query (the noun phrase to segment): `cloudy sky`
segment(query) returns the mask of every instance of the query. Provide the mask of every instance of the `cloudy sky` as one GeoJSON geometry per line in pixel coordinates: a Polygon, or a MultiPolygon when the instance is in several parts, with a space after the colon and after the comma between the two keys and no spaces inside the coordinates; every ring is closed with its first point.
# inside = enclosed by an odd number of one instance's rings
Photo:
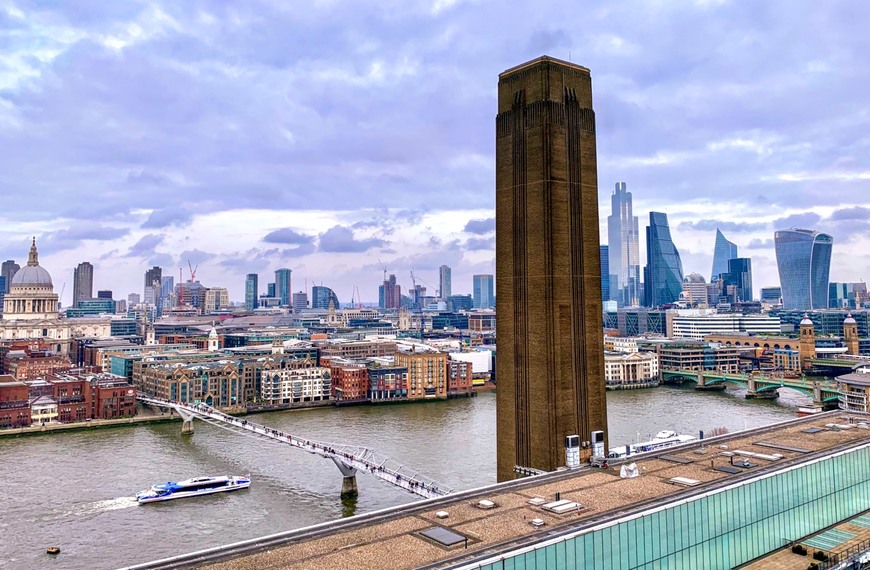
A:
{"type": "Polygon", "coordinates": [[[626,181],[643,227],[649,210],[667,212],[686,270],[709,277],[716,226],[753,260],[755,287],[778,283],[772,241],[775,228],[798,226],[830,231],[835,237],[832,281],[870,279],[870,76],[870,10],[864,1],[651,1],[382,0],[374,1],[307,0],[186,1],[0,0],[0,258],[25,261],[31,235],[37,235],[42,261],[69,302],[73,268],[80,260],[95,263],[95,288],[113,288],[118,299],[142,290],[144,269],[156,263],[174,274],[190,260],[203,284],[229,287],[232,300],[242,300],[244,274],[258,271],[262,288],[277,267],[293,268],[293,290],[323,282],[347,302],[355,285],[365,300],[376,300],[382,262],[408,287],[412,268],[424,281],[436,286],[438,265],[452,265],[454,292],[471,292],[471,274],[493,272],[494,145],[497,75],[504,69],[546,53],[592,68],[597,122],[602,236],[614,182],[626,181]]]}

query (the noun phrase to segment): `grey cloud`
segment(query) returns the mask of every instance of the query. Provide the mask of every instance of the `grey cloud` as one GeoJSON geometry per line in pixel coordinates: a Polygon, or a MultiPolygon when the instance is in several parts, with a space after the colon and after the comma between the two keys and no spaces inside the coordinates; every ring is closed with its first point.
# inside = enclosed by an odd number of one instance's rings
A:
{"type": "Polygon", "coordinates": [[[529,51],[533,53],[547,53],[552,51],[556,48],[561,46],[570,45],[570,38],[564,29],[558,29],[552,30],[548,29],[546,30],[538,30],[532,33],[529,39],[528,44],[529,51]]]}
{"type": "Polygon", "coordinates": [[[723,221],[712,219],[703,219],[696,222],[688,221],[681,222],[677,227],[681,230],[689,230],[714,231],[718,228],[724,232],[751,232],[766,229],[769,225],[765,222],[741,222],[723,221]]]}
{"type": "Polygon", "coordinates": [[[777,219],[772,223],[775,229],[801,228],[806,229],[814,229],[814,226],[821,221],[821,216],[812,212],[803,212],[805,213],[795,214],[782,218],[777,219]]]}
{"type": "Polygon", "coordinates": [[[82,242],[90,240],[99,241],[109,241],[121,238],[129,234],[129,229],[95,225],[83,225],[44,234],[37,241],[40,251],[49,252],[61,251],[78,247],[82,242]]]}
{"type": "Polygon", "coordinates": [[[174,270],[176,266],[175,260],[171,255],[163,253],[156,253],[148,258],[147,265],[152,266],[158,266],[164,268],[164,276],[174,275],[174,270]]]}
{"type": "Polygon", "coordinates": [[[154,185],[164,185],[170,183],[170,179],[165,175],[153,172],[143,169],[129,172],[126,179],[129,184],[134,185],[141,185],[145,186],[154,185]]]}
{"type": "Polygon", "coordinates": [[[280,253],[285,257],[301,257],[318,251],[314,243],[305,243],[298,246],[294,248],[287,248],[283,249],[280,253]]]}
{"type": "Polygon", "coordinates": [[[259,272],[267,268],[280,253],[277,248],[273,248],[264,250],[257,248],[253,248],[244,252],[231,255],[219,261],[218,265],[243,272],[259,272]]]}
{"type": "Polygon", "coordinates": [[[281,228],[283,229],[274,230],[263,237],[263,241],[267,243],[301,245],[313,244],[313,237],[297,232],[289,228],[281,228]]]}
{"type": "Polygon", "coordinates": [[[464,245],[466,249],[473,250],[495,250],[495,240],[492,236],[488,238],[471,238],[466,241],[464,245]]]}
{"type": "Polygon", "coordinates": [[[482,235],[490,233],[495,231],[495,218],[489,218],[487,219],[471,219],[466,225],[464,229],[465,232],[482,235]]]}
{"type": "Polygon", "coordinates": [[[438,249],[430,250],[424,253],[400,257],[392,260],[388,265],[391,273],[398,273],[392,268],[413,268],[415,272],[428,272],[435,273],[435,277],[431,275],[421,274],[422,279],[425,279],[431,283],[437,283],[437,272],[440,266],[444,264],[456,268],[461,266],[463,247],[459,240],[452,240],[438,249]]]}
{"type": "Polygon", "coordinates": [[[137,243],[133,245],[125,255],[125,257],[138,257],[153,256],[155,252],[155,248],[162,243],[164,236],[157,234],[147,234],[141,238],[137,243]]]}
{"type": "MultiPolygon", "coordinates": [[[[669,4],[629,0],[586,10],[564,10],[563,1],[541,0],[532,11],[522,2],[461,2],[438,14],[430,14],[431,3],[389,2],[370,6],[319,1],[303,11],[286,10],[277,3],[94,2],[73,0],[49,3],[18,2],[29,18],[19,21],[0,10],[0,29],[15,29],[6,51],[22,50],[33,72],[13,77],[0,96],[0,181],[5,217],[48,224],[66,217],[97,225],[142,223],[135,204],[157,204],[164,210],[179,202],[179,192],[165,172],[184,177],[184,199],[197,199],[197,213],[230,211],[236,208],[317,209],[405,208],[409,211],[493,209],[494,120],[498,72],[546,52],[590,67],[594,80],[599,179],[603,190],[624,179],[634,194],[636,214],[692,202],[709,210],[698,218],[714,218],[719,203],[741,212],[810,209],[837,204],[866,204],[870,181],[848,177],[864,169],[862,158],[870,155],[869,118],[863,111],[868,80],[866,18],[844,3],[827,4],[811,18],[789,1],[669,4]],[[96,39],[122,34],[136,26],[143,33],[119,52],[96,39]],[[158,8],[178,24],[175,28],[148,18],[158,8]],[[61,44],[59,37],[82,39],[61,44]]],[[[839,244],[847,227],[835,225],[839,244]]]]}
{"type": "Polygon", "coordinates": [[[835,244],[862,240],[865,236],[870,235],[870,219],[843,219],[823,225],[820,229],[829,233],[834,239],[835,244]]]}
{"type": "Polygon", "coordinates": [[[768,249],[774,247],[774,243],[773,239],[766,239],[764,240],[755,238],[751,240],[745,247],[748,249],[768,249]]]}
{"type": "Polygon", "coordinates": [[[385,245],[385,241],[377,238],[357,239],[352,229],[341,226],[335,226],[321,234],[319,242],[319,250],[325,252],[361,252],[366,251],[372,248],[385,245]]]}
{"type": "Polygon", "coordinates": [[[870,219],[870,208],[859,206],[844,208],[836,210],[831,214],[830,219],[835,221],[844,220],[866,220],[870,219]]]}
{"type": "Polygon", "coordinates": [[[184,268],[185,272],[189,269],[187,266],[188,262],[195,268],[200,264],[211,260],[215,258],[215,254],[202,251],[198,249],[191,250],[185,250],[179,255],[178,262],[184,268]]]}
{"type": "Polygon", "coordinates": [[[148,219],[142,225],[142,229],[161,229],[170,226],[188,222],[192,220],[193,213],[183,208],[166,208],[168,209],[155,210],[150,214],[148,219]]]}

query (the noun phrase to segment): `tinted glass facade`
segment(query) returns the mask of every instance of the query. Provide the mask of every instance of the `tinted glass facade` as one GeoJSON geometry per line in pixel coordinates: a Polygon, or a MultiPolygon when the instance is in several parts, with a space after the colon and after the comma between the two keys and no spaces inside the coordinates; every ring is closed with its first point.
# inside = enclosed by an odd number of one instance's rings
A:
{"type": "Polygon", "coordinates": [[[312,286],[312,301],[311,303],[312,309],[328,309],[330,300],[332,300],[334,308],[337,310],[341,308],[337,296],[331,288],[323,286],[312,286]]]}
{"type": "Polygon", "coordinates": [[[609,256],[609,246],[600,246],[601,279],[602,301],[607,301],[611,299],[610,288],[609,256]]]}
{"type": "Polygon", "coordinates": [[[258,306],[258,274],[249,274],[246,276],[245,287],[245,310],[255,310],[258,306]]]}
{"type": "Polygon", "coordinates": [[[830,264],[833,239],[830,235],[809,230],[797,229],[776,231],[775,236],[775,247],[784,308],[789,309],[827,309],[830,264]]]}
{"type": "Polygon", "coordinates": [[[782,296],[781,287],[761,287],[761,301],[773,304],[776,304],[780,302],[782,296]]]}
{"type": "Polygon", "coordinates": [[[733,568],[864,511],[870,503],[870,449],[865,446],[806,464],[702,494],[663,508],[651,509],[547,541],[536,546],[501,554],[499,558],[457,568],[479,568],[483,570],[556,570],[582,568],[601,570],[618,569],[667,569],[733,568]]]}
{"type": "Polygon", "coordinates": [[[723,285],[726,289],[726,293],[730,293],[729,286],[733,288],[733,295],[731,295],[732,302],[743,302],[753,300],[751,269],[751,260],[748,258],[734,258],[727,261],[728,268],[728,272],[723,275],[723,285]]]}
{"type": "Polygon", "coordinates": [[[494,282],[493,275],[489,274],[479,274],[473,276],[473,304],[474,308],[489,308],[494,307],[494,282]]]}
{"type": "Polygon", "coordinates": [[[617,300],[620,306],[637,306],[641,301],[638,217],[633,216],[631,192],[627,191],[625,182],[615,183],[615,189],[611,199],[611,214],[608,218],[608,272],[614,275],[615,279],[611,280],[611,298],[617,300]]]}
{"type": "Polygon", "coordinates": [[[650,212],[650,222],[647,228],[647,266],[644,271],[645,306],[656,307],[677,301],[682,291],[683,271],[680,257],[671,237],[666,213],[650,212]]]}
{"type": "Polygon", "coordinates": [[[738,253],[737,246],[733,243],[727,240],[717,227],[714,249],[714,254],[711,279],[711,282],[718,278],[720,274],[727,273],[730,271],[728,267],[728,261],[738,257],[738,253]]]}
{"type": "MultiPolygon", "coordinates": [[[[279,298],[281,306],[290,306],[291,296],[291,270],[286,268],[275,270],[275,296],[279,298]]],[[[338,308],[337,303],[335,308],[338,308]]]]}

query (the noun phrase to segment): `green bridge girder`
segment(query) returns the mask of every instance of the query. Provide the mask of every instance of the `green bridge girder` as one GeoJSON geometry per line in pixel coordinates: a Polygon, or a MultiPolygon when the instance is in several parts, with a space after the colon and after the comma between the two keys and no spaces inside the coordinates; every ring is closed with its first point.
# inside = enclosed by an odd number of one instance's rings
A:
{"type": "MultiPolygon", "coordinates": [[[[755,393],[772,391],[782,388],[791,388],[815,400],[814,392],[816,385],[820,388],[823,402],[834,402],[838,400],[839,394],[837,383],[832,381],[807,381],[803,379],[773,378],[762,375],[755,378],[755,393]]],[[[709,371],[679,370],[663,370],[659,372],[663,380],[680,378],[699,383],[699,377],[703,375],[704,385],[709,386],[730,383],[749,390],[750,377],[744,374],[738,375],[721,373],[709,371]]]]}

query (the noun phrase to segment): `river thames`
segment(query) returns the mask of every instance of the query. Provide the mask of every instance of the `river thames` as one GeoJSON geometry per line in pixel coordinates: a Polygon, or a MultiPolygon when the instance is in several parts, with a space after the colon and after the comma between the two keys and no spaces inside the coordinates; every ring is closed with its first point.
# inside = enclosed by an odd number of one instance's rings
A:
{"type": "MultiPolygon", "coordinates": [[[[415,497],[364,474],[358,474],[359,500],[343,504],[339,497],[342,476],[331,461],[285,446],[240,435],[197,421],[195,435],[181,436],[179,423],[172,423],[0,439],[0,506],[0,568],[109,569],[282,531],[413,501],[415,497]],[[138,506],[133,495],[154,483],[202,475],[251,475],[251,489],[199,498],[138,506]],[[59,546],[63,551],[55,558],[44,553],[47,546],[59,546]]],[[[368,446],[458,491],[495,483],[495,394],[489,391],[469,400],[267,413],[251,416],[256,422],[315,440],[368,446]]],[[[695,392],[690,386],[660,388],[607,393],[610,445],[645,440],[664,428],[697,436],[699,431],[724,426],[731,431],[764,425],[796,417],[796,407],[809,399],[785,389],[779,401],[746,401],[741,391],[695,392]]]]}

